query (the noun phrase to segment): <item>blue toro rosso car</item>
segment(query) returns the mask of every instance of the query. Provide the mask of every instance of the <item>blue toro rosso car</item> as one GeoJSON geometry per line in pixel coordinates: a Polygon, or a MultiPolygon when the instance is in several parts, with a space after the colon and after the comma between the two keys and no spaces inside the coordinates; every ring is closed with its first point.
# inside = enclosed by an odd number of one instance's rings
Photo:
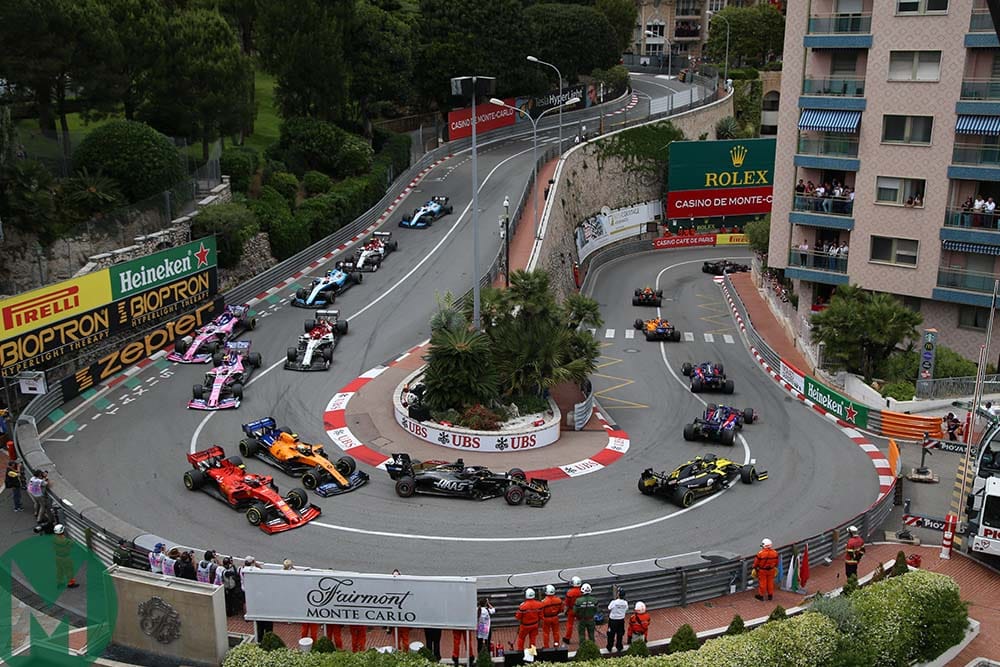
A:
{"type": "Polygon", "coordinates": [[[333,304],[337,295],[342,293],[354,285],[362,282],[364,276],[359,272],[347,272],[340,269],[333,269],[326,272],[324,276],[313,280],[309,288],[299,288],[291,298],[291,305],[306,308],[319,308],[333,304]]]}
{"type": "Polygon", "coordinates": [[[692,423],[685,425],[683,432],[684,439],[688,441],[701,440],[708,440],[717,441],[726,446],[734,446],[737,433],[746,424],[756,422],[757,415],[751,407],[740,410],[730,406],[708,404],[703,416],[695,419],[692,423]]]}
{"type": "Polygon", "coordinates": [[[445,196],[434,196],[422,206],[414,210],[412,214],[404,214],[399,223],[399,227],[412,228],[425,228],[431,226],[433,222],[439,219],[445,215],[453,213],[453,208],[449,203],[449,198],[445,196]]]}
{"type": "Polygon", "coordinates": [[[704,391],[715,391],[731,395],[734,391],[734,382],[726,376],[723,365],[719,363],[705,362],[694,364],[686,362],[682,365],[682,374],[690,379],[690,386],[692,394],[704,391]]]}

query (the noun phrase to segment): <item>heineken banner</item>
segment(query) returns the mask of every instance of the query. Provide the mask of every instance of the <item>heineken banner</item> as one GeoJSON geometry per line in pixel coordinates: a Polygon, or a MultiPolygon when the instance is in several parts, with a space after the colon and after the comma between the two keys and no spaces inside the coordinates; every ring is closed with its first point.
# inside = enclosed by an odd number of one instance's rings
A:
{"type": "Polygon", "coordinates": [[[843,421],[861,428],[868,428],[868,408],[849,399],[819,383],[810,377],[805,376],[805,396],[816,404],[843,421]]]}
{"type": "Polygon", "coordinates": [[[748,139],[742,140],[698,141],[672,142],[669,147],[668,194],[667,219],[764,214],[771,211],[775,148],[775,139],[748,139]]]}
{"type": "Polygon", "coordinates": [[[185,245],[167,249],[142,258],[110,267],[111,289],[115,301],[183,278],[216,266],[217,258],[215,239],[213,235],[185,245]]]}

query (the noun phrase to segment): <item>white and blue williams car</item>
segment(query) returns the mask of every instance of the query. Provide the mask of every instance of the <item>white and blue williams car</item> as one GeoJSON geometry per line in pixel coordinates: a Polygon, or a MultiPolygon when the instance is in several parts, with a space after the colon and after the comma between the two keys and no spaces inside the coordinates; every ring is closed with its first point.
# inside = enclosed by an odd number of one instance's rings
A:
{"type": "Polygon", "coordinates": [[[432,223],[445,215],[453,213],[453,208],[449,203],[449,198],[446,196],[434,196],[422,206],[414,210],[412,214],[403,216],[399,223],[399,227],[414,228],[425,228],[431,226],[432,223]]]}

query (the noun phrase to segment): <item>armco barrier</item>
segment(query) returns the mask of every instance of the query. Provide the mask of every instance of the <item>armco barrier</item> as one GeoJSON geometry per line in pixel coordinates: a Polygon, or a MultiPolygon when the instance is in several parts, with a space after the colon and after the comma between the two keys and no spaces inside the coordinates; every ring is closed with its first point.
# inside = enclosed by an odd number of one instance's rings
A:
{"type": "MultiPolygon", "coordinates": [[[[641,597],[653,608],[694,603],[746,588],[753,557],[729,552],[705,552],[690,555],[655,558],[634,562],[589,566],[543,572],[479,577],[480,594],[490,595],[498,611],[497,623],[509,623],[520,600],[520,592],[526,586],[568,581],[577,574],[589,581],[600,596],[609,596],[612,585],[624,585],[633,596],[641,597]]],[[[68,481],[61,478],[41,447],[35,419],[43,417],[59,406],[61,398],[57,391],[34,399],[18,419],[15,438],[29,471],[44,468],[53,472],[53,495],[61,513],[61,518],[73,538],[90,545],[102,560],[108,564],[119,538],[143,546],[155,537],[112,516],[73,490],[68,481]]],[[[331,237],[305,250],[225,295],[230,301],[248,300],[341,245],[374,222],[393,198],[391,193],[370,211],[331,237]]],[[[794,546],[809,544],[810,560],[815,564],[842,553],[846,541],[846,525],[857,525],[866,537],[884,521],[891,509],[892,494],[886,494],[866,511],[833,528],[797,541],[794,546]]],[[[607,247],[588,258],[591,269],[618,257],[651,249],[651,238],[607,247]]],[[[410,181],[423,169],[451,151],[462,148],[460,141],[428,155],[399,178],[395,187],[410,181]]],[[[484,277],[485,284],[499,275],[501,263],[499,254],[484,277]]],[[[790,558],[793,545],[786,545],[778,549],[785,562],[790,558]]],[[[756,338],[758,349],[765,355],[773,353],[756,338]]],[[[135,564],[139,566],[144,562],[142,553],[136,552],[135,564]]],[[[521,210],[527,192],[526,188],[518,205],[521,210]]],[[[584,281],[589,280],[593,271],[588,271],[584,281]]],[[[748,327],[747,337],[756,337],[748,327]]]]}

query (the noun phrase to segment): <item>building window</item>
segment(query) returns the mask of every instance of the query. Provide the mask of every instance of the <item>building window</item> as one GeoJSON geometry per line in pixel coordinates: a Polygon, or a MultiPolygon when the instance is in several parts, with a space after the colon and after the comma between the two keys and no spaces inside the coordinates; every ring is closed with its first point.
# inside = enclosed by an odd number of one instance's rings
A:
{"type": "Polygon", "coordinates": [[[665,24],[659,23],[648,23],[645,29],[647,38],[652,37],[656,37],[661,38],[665,37],[665,24]]]}
{"type": "Polygon", "coordinates": [[[876,236],[872,236],[870,258],[871,262],[879,262],[912,266],[917,266],[918,240],[904,239],[876,236]]]}
{"type": "Polygon", "coordinates": [[[984,330],[987,328],[990,312],[989,308],[973,306],[959,306],[959,319],[958,326],[962,328],[980,330],[984,330]]]}
{"type": "Polygon", "coordinates": [[[882,142],[929,144],[931,139],[931,133],[934,117],[924,116],[883,115],[882,142]]]}
{"type": "Polygon", "coordinates": [[[921,14],[937,12],[946,12],[948,8],[948,0],[897,0],[897,14],[921,14]]]}
{"type": "Polygon", "coordinates": [[[645,55],[654,56],[659,56],[663,55],[664,51],[664,45],[660,43],[646,43],[645,48],[645,55]]]}
{"type": "Polygon", "coordinates": [[[890,51],[889,81],[939,81],[941,51],[890,51]]]}
{"type": "Polygon", "coordinates": [[[876,203],[921,207],[924,205],[925,183],[924,179],[910,179],[882,176],[878,176],[876,186],[876,203]]]}
{"type": "Polygon", "coordinates": [[[708,0],[708,11],[715,12],[720,11],[725,8],[727,4],[727,0],[708,0]]]}

